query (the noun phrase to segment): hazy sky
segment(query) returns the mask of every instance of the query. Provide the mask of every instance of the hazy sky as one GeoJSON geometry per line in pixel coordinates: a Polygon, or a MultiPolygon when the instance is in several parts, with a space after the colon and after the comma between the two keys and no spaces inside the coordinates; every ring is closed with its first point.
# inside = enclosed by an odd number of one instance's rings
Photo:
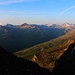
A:
{"type": "Polygon", "coordinates": [[[75,0],[0,0],[0,23],[3,24],[9,23],[16,24],[21,24],[27,22],[25,23],[29,23],[33,24],[31,23],[46,24],[50,24],[54,23],[58,24],[67,22],[71,23],[75,23],[75,0]]]}

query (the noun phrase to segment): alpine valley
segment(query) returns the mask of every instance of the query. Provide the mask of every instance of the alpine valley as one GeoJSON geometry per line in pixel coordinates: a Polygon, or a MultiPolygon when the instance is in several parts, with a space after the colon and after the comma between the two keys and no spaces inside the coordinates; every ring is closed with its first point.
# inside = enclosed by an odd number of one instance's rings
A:
{"type": "Polygon", "coordinates": [[[22,49],[28,48],[41,43],[48,41],[52,39],[56,38],[65,34],[69,31],[75,28],[75,24],[64,23],[63,25],[58,25],[54,24],[46,25],[48,24],[44,25],[30,24],[25,23],[21,25],[11,25],[13,24],[0,25],[0,46],[1,46],[7,50],[11,52],[16,52],[20,50],[24,50],[22,49]]]}
{"type": "Polygon", "coordinates": [[[75,24],[63,23],[65,24],[59,25],[55,24],[45,25],[29,24],[25,23],[21,25],[15,25],[9,24],[2,26],[4,25],[0,25],[0,57],[1,62],[0,63],[0,74],[3,75],[75,75],[75,24]],[[19,73],[18,71],[19,69],[19,73]],[[25,74],[22,74],[23,73],[25,74]]]}

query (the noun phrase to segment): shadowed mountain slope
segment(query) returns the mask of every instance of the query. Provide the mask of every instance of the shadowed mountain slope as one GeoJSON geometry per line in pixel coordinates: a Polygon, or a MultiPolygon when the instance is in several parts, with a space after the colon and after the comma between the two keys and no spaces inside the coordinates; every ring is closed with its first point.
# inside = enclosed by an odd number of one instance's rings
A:
{"type": "Polygon", "coordinates": [[[55,63],[55,67],[53,71],[53,75],[75,75],[75,43],[72,43],[69,47],[64,53],[55,63]]]}
{"type": "Polygon", "coordinates": [[[9,52],[8,52],[1,47],[0,48],[0,75],[52,75],[50,73],[47,69],[39,67],[36,63],[29,61],[25,59],[19,58],[15,56],[9,52]]]}

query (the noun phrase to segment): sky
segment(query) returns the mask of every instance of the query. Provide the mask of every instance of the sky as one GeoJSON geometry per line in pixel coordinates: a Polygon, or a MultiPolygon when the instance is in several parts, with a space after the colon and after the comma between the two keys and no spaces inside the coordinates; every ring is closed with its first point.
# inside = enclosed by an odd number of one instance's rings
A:
{"type": "Polygon", "coordinates": [[[0,0],[0,24],[5,24],[9,23],[17,25],[20,24],[24,23],[33,24],[62,24],[66,22],[72,23],[75,24],[75,0],[0,0]]]}

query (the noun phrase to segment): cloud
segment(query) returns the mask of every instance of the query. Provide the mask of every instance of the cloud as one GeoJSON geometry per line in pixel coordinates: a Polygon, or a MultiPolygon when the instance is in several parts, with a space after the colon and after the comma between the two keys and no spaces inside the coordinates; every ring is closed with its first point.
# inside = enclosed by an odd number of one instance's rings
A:
{"type": "Polygon", "coordinates": [[[9,4],[14,3],[25,2],[37,1],[39,0],[0,0],[0,5],[9,4]]]}
{"type": "Polygon", "coordinates": [[[60,17],[61,16],[66,12],[74,8],[75,8],[75,4],[74,6],[72,6],[62,11],[57,17],[60,17]]]}

